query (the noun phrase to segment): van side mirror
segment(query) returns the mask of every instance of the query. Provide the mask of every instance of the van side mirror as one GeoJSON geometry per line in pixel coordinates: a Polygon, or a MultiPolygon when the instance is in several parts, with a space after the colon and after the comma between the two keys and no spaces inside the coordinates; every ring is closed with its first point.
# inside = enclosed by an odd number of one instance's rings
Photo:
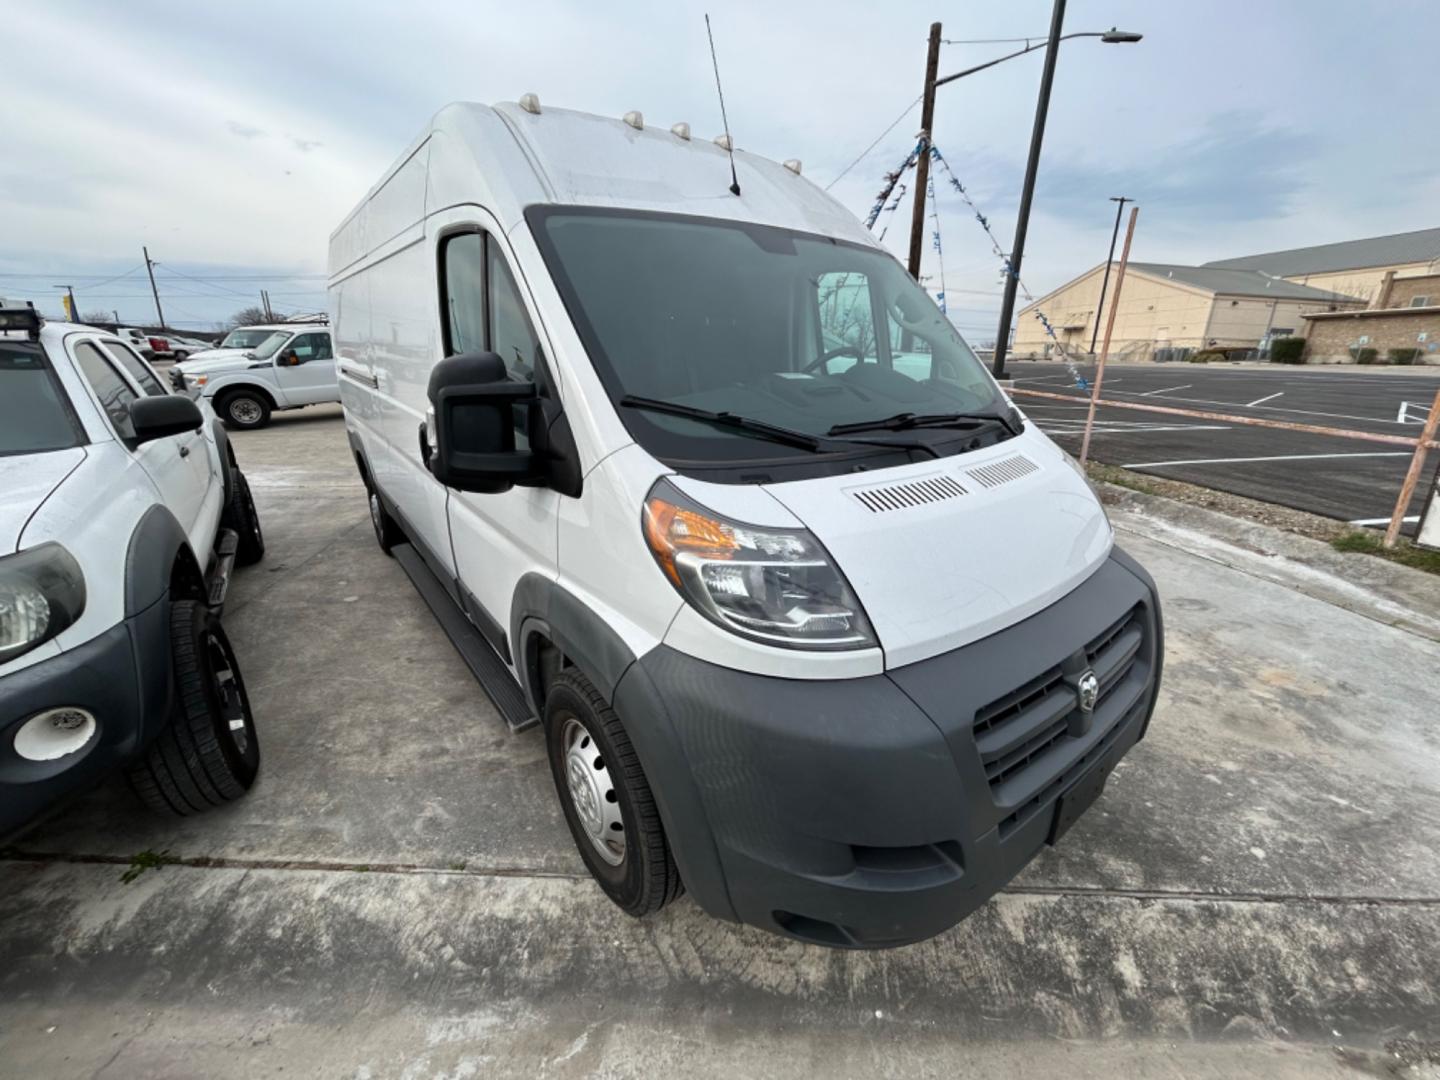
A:
{"type": "Polygon", "coordinates": [[[137,398],[129,403],[128,411],[137,444],[200,429],[203,424],[203,417],[199,407],[191,398],[177,394],[159,396],[148,396],[137,398]]]}
{"type": "Polygon", "coordinates": [[[455,355],[439,362],[432,370],[427,391],[435,416],[435,444],[427,465],[438,481],[457,490],[481,493],[503,493],[516,484],[533,483],[544,475],[541,459],[527,448],[516,448],[516,407],[528,408],[538,397],[534,383],[510,381],[502,358],[494,352],[455,355]]]}

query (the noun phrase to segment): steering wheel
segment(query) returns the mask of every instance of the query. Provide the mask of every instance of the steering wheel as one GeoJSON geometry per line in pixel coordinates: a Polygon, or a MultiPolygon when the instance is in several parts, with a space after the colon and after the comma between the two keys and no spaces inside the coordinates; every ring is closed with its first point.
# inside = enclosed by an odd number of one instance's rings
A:
{"type": "Polygon", "coordinates": [[[857,346],[843,345],[826,352],[805,366],[802,371],[807,374],[813,372],[818,368],[823,368],[828,375],[828,362],[840,355],[852,355],[858,363],[863,362],[865,358],[863,353],[857,346]]]}

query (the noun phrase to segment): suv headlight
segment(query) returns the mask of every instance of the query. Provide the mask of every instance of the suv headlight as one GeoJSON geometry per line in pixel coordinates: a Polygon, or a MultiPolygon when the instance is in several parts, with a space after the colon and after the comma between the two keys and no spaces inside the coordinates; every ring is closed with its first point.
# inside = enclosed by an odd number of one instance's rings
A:
{"type": "Polygon", "coordinates": [[[808,530],[763,528],[727,520],[695,504],[662,478],[646,499],[642,522],[644,538],[662,571],[683,597],[705,617],[737,635],[774,646],[818,650],[840,650],[873,647],[877,643],[858,598],[819,542],[808,530]]]}
{"type": "Polygon", "coordinates": [[[0,663],[4,663],[53,638],[79,618],[85,606],[85,591],[82,571],[78,563],[61,545],[52,542],[8,556],[0,557],[0,663]]]}

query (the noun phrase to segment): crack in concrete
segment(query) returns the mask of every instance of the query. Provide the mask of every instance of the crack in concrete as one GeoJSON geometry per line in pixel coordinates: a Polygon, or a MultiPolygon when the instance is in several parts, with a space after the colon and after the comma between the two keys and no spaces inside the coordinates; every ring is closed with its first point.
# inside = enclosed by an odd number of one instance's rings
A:
{"type": "MultiPolygon", "coordinates": [[[[1440,896],[1390,896],[1244,891],[1223,892],[1181,889],[1159,889],[1074,885],[1010,885],[1001,890],[1000,895],[1050,897],[1098,898],[1143,901],[1177,901],[1255,904],[1292,904],[1440,908],[1440,896]]],[[[198,869],[220,869],[333,872],[579,881],[589,881],[589,874],[539,868],[511,866],[454,868],[414,863],[372,863],[325,860],[196,856],[175,858],[164,865],[198,869]]],[[[0,862],[129,866],[130,856],[53,852],[30,852],[11,849],[0,852],[0,862]]]]}

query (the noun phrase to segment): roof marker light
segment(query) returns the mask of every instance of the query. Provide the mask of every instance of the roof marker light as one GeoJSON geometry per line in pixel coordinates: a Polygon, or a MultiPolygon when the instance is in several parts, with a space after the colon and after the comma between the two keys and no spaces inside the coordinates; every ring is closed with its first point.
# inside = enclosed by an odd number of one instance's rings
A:
{"type": "Polygon", "coordinates": [[[671,133],[683,140],[689,141],[691,137],[690,125],[685,122],[680,122],[673,125],[670,129],[671,133]]]}
{"type": "Polygon", "coordinates": [[[643,130],[644,126],[643,114],[637,110],[633,110],[626,113],[623,118],[624,122],[630,126],[638,130],[643,130]]]}
{"type": "Polygon", "coordinates": [[[519,100],[519,105],[521,109],[532,114],[539,115],[541,111],[540,101],[537,95],[533,93],[524,93],[519,100]]]}
{"type": "Polygon", "coordinates": [[[713,142],[722,149],[728,151],[733,150],[733,139],[727,134],[722,134],[714,138],[713,142]]]}
{"type": "Polygon", "coordinates": [[[802,169],[802,162],[798,159],[788,159],[783,163],[784,167],[796,175],[801,175],[802,169]]]}

